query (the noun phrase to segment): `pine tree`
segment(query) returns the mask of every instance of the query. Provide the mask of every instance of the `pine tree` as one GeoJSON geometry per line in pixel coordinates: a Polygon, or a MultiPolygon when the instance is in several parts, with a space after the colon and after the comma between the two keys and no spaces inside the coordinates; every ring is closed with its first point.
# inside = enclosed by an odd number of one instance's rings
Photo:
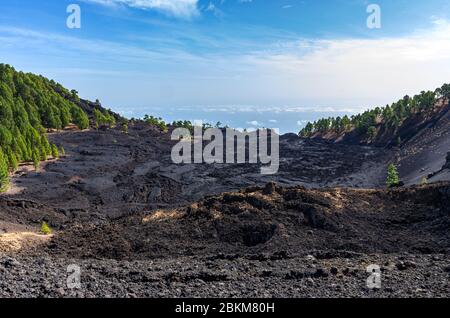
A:
{"type": "Polygon", "coordinates": [[[52,144],[51,147],[51,152],[52,156],[54,159],[58,159],[59,157],[59,152],[57,146],[54,144],[52,144]]]}
{"type": "Polygon", "coordinates": [[[3,192],[7,190],[9,183],[9,175],[7,159],[3,152],[1,148],[0,149],[0,192],[3,192]]]}
{"type": "Polygon", "coordinates": [[[102,126],[106,123],[106,119],[102,112],[96,108],[95,108],[93,112],[95,126],[97,129],[101,126],[102,126]]]}
{"type": "Polygon", "coordinates": [[[40,153],[38,149],[36,148],[34,148],[32,152],[32,157],[33,165],[36,171],[39,169],[40,165],[40,153]]]}
{"type": "Polygon", "coordinates": [[[372,126],[368,128],[367,132],[368,140],[371,141],[376,137],[377,133],[377,128],[373,126],[372,126]]]}
{"type": "Polygon", "coordinates": [[[23,161],[28,161],[30,158],[30,154],[29,156],[27,145],[22,135],[20,135],[16,137],[15,147],[16,147],[15,153],[16,153],[18,160],[23,161]]]}
{"type": "Polygon", "coordinates": [[[79,129],[83,130],[88,128],[89,126],[89,120],[86,114],[78,107],[73,107],[71,111],[73,123],[78,126],[79,129]]]}
{"type": "Polygon", "coordinates": [[[46,161],[48,157],[50,154],[51,153],[47,153],[47,149],[43,146],[41,145],[39,148],[40,160],[42,161],[46,161]]]}
{"type": "Polygon", "coordinates": [[[388,167],[388,173],[386,181],[387,186],[390,187],[394,187],[398,186],[400,182],[399,179],[399,175],[396,167],[394,164],[390,164],[388,167]]]}
{"type": "Polygon", "coordinates": [[[12,144],[13,140],[13,137],[11,131],[5,126],[1,124],[0,125],[0,145],[4,146],[8,146],[12,144]]]}
{"type": "Polygon", "coordinates": [[[41,137],[40,142],[42,150],[41,151],[43,154],[42,160],[46,160],[48,156],[49,155],[52,153],[52,149],[50,144],[45,134],[42,134],[41,137]]]}
{"type": "Polygon", "coordinates": [[[114,127],[116,124],[116,120],[114,116],[108,111],[105,111],[105,116],[108,124],[110,128],[114,127]]]}
{"type": "Polygon", "coordinates": [[[33,149],[31,145],[32,144],[27,144],[27,157],[26,161],[32,161],[33,159],[33,149]]]}
{"type": "Polygon", "coordinates": [[[63,146],[61,146],[59,152],[62,157],[66,156],[65,155],[65,150],[63,146]]]}
{"type": "Polygon", "coordinates": [[[18,167],[18,161],[15,154],[14,153],[11,149],[12,148],[8,148],[6,152],[6,154],[9,170],[12,172],[16,171],[18,167]]]}

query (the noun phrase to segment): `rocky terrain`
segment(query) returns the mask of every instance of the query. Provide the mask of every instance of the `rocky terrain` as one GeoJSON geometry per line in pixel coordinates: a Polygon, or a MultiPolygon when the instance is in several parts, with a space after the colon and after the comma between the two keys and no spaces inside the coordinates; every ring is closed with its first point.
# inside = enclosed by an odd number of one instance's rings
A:
{"type": "Polygon", "coordinates": [[[0,297],[321,297],[448,297],[450,293],[449,277],[450,273],[450,218],[449,214],[450,184],[445,181],[421,185],[385,190],[386,166],[393,161],[400,162],[401,177],[409,184],[417,184],[424,173],[436,173],[436,180],[447,180],[446,147],[448,152],[448,125],[442,121],[427,135],[418,136],[399,150],[304,139],[294,135],[282,135],[280,147],[280,172],[273,176],[263,176],[256,165],[174,165],[170,158],[171,145],[170,135],[138,121],[125,133],[118,129],[54,132],[47,138],[66,149],[66,157],[45,163],[37,173],[31,166],[23,165],[12,179],[9,191],[0,196],[0,297]],[[380,265],[382,284],[380,289],[372,290],[366,287],[367,267],[372,264],[380,265]],[[81,267],[81,289],[70,289],[67,285],[67,265],[75,264],[81,267]],[[41,235],[38,230],[45,220],[54,231],[53,235],[41,235]],[[433,160],[421,156],[435,149],[433,160]],[[429,161],[437,163],[423,170],[429,161]]]}
{"type": "Polygon", "coordinates": [[[375,254],[376,255],[342,254],[331,255],[321,254],[280,258],[278,254],[255,256],[220,255],[209,257],[199,257],[191,256],[143,261],[133,261],[94,259],[87,260],[54,258],[44,256],[36,258],[22,257],[1,257],[0,262],[0,297],[158,297],[248,297],[252,298],[275,297],[445,297],[449,296],[449,262],[445,255],[375,254]],[[82,270],[81,282],[83,287],[79,289],[68,289],[66,283],[68,275],[66,267],[70,264],[78,264],[82,270]],[[370,274],[366,272],[366,267],[371,264],[380,264],[382,289],[367,289],[366,281],[370,274]]]}
{"type": "Polygon", "coordinates": [[[280,147],[280,171],[275,175],[261,175],[258,165],[241,164],[215,165],[191,164],[181,165],[173,164],[171,158],[171,149],[174,144],[170,139],[170,135],[144,124],[137,124],[129,128],[129,133],[125,134],[118,129],[113,130],[69,131],[49,134],[49,139],[56,144],[64,146],[67,155],[59,160],[43,164],[43,168],[37,174],[31,166],[23,166],[12,180],[12,186],[8,193],[16,199],[31,200],[61,210],[69,217],[74,216],[79,219],[86,213],[89,220],[96,216],[101,219],[104,215],[112,217],[135,213],[144,210],[176,206],[200,200],[206,195],[217,194],[228,191],[235,191],[258,184],[262,185],[274,181],[283,186],[304,185],[310,187],[333,185],[361,187],[370,187],[383,186],[385,177],[385,150],[368,147],[337,145],[319,141],[303,140],[294,135],[282,137],[280,147]]]}

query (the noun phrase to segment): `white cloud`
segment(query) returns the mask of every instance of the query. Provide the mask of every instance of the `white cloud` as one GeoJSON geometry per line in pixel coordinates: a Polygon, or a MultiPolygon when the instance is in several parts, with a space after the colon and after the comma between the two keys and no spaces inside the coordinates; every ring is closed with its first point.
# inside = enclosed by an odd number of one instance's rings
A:
{"type": "Polygon", "coordinates": [[[388,103],[400,98],[405,94],[413,94],[428,89],[434,89],[446,82],[450,81],[448,77],[450,73],[450,22],[445,20],[435,20],[433,29],[419,30],[410,35],[370,39],[299,40],[294,42],[288,42],[263,52],[258,52],[247,56],[248,62],[257,65],[254,69],[253,85],[261,87],[271,87],[271,90],[260,89],[260,99],[282,101],[286,106],[298,104],[303,100],[312,102],[323,107],[338,106],[342,109],[355,108],[361,109],[388,103]]]}
{"type": "Polygon", "coordinates": [[[198,0],[83,0],[87,2],[95,3],[103,5],[114,6],[121,5],[139,9],[148,10],[156,10],[175,17],[191,19],[199,14],[198,6],[198,0]]]}
{"type": "Polygon", "coordinates": [[[262,124],[255,120],[253,121],[249,121],[246,123],[252,126],[261,126],[262,124]]]}
{"type": "Polygon", "coordinates": [[[215,4],[210,1],[208,5],[204,8],[204,11],[213,13],[216,16],[222,16],[223,14],[223,13],[215,4]]]}
{"type": "MultiPolygon", "coordinates": [[[[414,94],[427,89],[433,89],[450,80],[450,21],[436,19],[432,28],[397,37],[354,39],[350,38],[322,40],[299,39],[295,41],[280,37],[280,41],[274,45],[259,42],[239,44],[239,38],[223,39],[223,50],[194,54],[188,47],[164,45],[155,40],[151,45],[137,39],[133,45],[95,39],[86,40],[81,38],[0,26],[0,54],[6,62],[17,65],[32,65],[23,69],[48,75],[52,68],[64,66],[68,71],[64,74],[58,70],[58,78],[67,79],[69,86],[99,97],[105,104],[114,105],[203,106],[205,110],[229,112],[262,112],[348,111],[355,112],[392,102],[406,94],[414,94]],[[87,69],[89,74],[97,72],[89,68],[98,68],[103,74],[87,76],[82,69],[87,69]],[[122,75],[105,78],[110,71],[122,75]],[[68,65],[61,64],[62,57],[72,62],[68,65]]],[[[204,34],[190,33],[186,30],[186,37],[204,40],[208,48],[217,44],[204,34]]]]}

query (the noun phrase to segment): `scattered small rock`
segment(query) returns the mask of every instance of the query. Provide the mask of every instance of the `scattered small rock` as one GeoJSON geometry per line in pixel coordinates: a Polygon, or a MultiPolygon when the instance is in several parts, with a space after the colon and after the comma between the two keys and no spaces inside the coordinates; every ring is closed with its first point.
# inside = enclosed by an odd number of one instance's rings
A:
{"type": "Polygon", "coordinates": [[[396,263],[396,267],[397,269],[402,271],[405,270],[412,268],[416,268],[417,267],[416,263],[415,263],[411,261],[400,261],[396,263]]]}
{"type": "Polygon", "coordinates": [[[271,182],[267,184],[266,185],[263,190],[263,194],[266,195],[270,195],[276,192],[276,184],[273,182],[271,182]]]}
{"type": "Polygon", "coordinates": [[[314,277],[318,278],[327,277],[330,275],[322,268],[317,268],[315,274],[314,272],[314,277]]]}
{"type": "Polygon", "coordinates": [[[0,259],[0,264],[4,266],[5,268],[9,268],[16,267],[21,265],[17,260],[11,257],[4,257],[0,259]]]}
{"type": "Polygon", "coordinates": [[[402,261],[396,263],[396,268],[399,270],[406,270],[407,268],[406,264],[402,261]]]}
{"type": "Polygon", "coordinates": [[[334,267],[331,267],[330,272],[331,274],[336,275],[337,275],[339,271],[338,268],[334,267]]]}

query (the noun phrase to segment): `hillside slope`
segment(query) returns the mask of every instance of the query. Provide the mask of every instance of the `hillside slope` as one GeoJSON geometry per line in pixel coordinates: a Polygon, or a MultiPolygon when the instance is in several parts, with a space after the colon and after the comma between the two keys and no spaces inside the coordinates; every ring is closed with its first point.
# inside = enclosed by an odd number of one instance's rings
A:
{"type": "Polygon", "coordinates": [[[403,180],[407,185],[414,184],[419,184],[423,182],[433,182],[446,180],[450,180],[449,168],[446,164],[450,150],[450,111],[447,111],[437,118],[424,129],[420,130],[399,149],[395,161],[403,180]]]}
{"type": "Polygon", "coordinates": [[[93,103],[79,98],[76,91],[69,91],[57,83],[42,76],[17,71],[11,66],[4,64],[0,64],[0,191],[4,191],[8,188],[9,174],[15,172],[21,162],[32,162],[36,169],[40,166],[41,162],[51,158],[55,159],[59,157],[59,152],[65,153],[59,144],[50,144],[45,133],[52,130],[61,130],[72,123],[82,130],[94,125],[96,112],[106,118],[120,118],[120,116],[111,113],[103,108],[97,103],[93,103]]]}
{"type": "Polygon", "coordinates": [[[432,92],[430,91],[421,93],[412,97],[406,96],[397,102],[382,108],[378,107],[360,114],[355,115],[350,118],[346,116],[334,118],[324,118],[312,123],[308,123],[305,128],[301,130],[300,135],[307,138],[331,140],[329,141],[353,144],[383,146],[401,146],[422,131],[434,126],[439,121],[449,113],[450,109],[449,101],[450,99],[450,84],[446,84],[432,92]]]}
{"type": "Polygon", "coordinates": [[[450,174],[448,168],[444,166],[447,154],[450,150],[450,85],[446,84],[434,92],[424,92],[413,97],[406,96],[398,102],[384,108],[377,108],[349,118],[335,118],[321,119],[313,124],[309,123],[300,133],[303,138],[315,140],[324,140],[331,143],[357,145],[370,145],[388,150],[395,154],[389,161],[397,166],[402,181],[407,185],[419,184],[425,182],[450,181],[450,174]]]}

